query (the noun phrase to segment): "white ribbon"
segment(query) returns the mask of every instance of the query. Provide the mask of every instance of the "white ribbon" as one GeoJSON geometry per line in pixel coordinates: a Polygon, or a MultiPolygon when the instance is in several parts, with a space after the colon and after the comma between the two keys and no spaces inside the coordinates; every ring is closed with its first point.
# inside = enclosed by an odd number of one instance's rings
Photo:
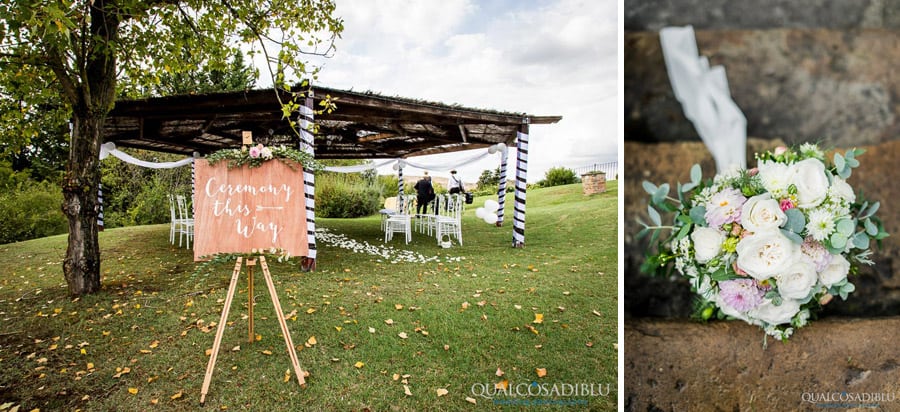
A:
{"type": "Polygon", "coordinates": [[[111,155],[127,163],[143,167],[155,169],[160,169],[175,168],[190,165],[193,159],[192,156],[175,162],[153,162],[143,161],[118,150],[113,142],[108,142],[101,145],[100,160],[104,159],[111,155]]]}
{"type": "Polygon", "coordinates": [[[712,154],[719,173],[736,167],[746,168],[746,119],[740,109],[731,98],[725,70],[722,66],[709,67],[709,60],[699,54],[692,25],[683,27],[667,27],[660,30],[660,40],[667,70],[675,96],[682,105],[685,115],[694,125],[698,133],[712,154]]]}

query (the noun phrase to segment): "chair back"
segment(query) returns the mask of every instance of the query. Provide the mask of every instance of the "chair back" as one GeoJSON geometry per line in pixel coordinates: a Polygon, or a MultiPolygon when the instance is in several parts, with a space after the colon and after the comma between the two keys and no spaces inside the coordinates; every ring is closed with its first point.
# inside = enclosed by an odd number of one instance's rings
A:
{"type": "Polygon", "coordinates": [[[189,210],[187,204],[185,196],[181,195],[176,195],[177,208],[178,206],[179,219],[186,220],[191,218],[189,210]]]}
{"type": "Polygon", "coordinates": [[[169,204],[170,216],[171,221],[173,222],[177,220],[178,218],[176,215],[176,208],[175,201],[174,197],[170,194],[167,195],[167,196],[169,204]]]}

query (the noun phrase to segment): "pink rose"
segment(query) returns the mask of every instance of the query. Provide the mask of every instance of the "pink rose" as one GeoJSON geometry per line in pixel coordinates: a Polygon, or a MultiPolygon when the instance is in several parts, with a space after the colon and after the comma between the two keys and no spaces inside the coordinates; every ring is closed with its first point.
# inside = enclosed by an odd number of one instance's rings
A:
{"type": "Polygon", "coordinates": [[[774,149],[774,155],[780,155],[786,153],[788,149],[784,146],[779,146],[774,149]]]}
{"type": "Polygon", "coordinates": [[[260,156],[261,150],[259,147],[255,146],[249,149],[249,156],[252,158],[257,158],[260,156]]]}

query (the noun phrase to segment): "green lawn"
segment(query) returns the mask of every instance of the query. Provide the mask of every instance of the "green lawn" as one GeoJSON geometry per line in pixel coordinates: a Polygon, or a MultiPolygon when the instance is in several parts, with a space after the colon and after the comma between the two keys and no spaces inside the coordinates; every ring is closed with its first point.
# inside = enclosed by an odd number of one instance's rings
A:
{"type": "MultiPolygon", "coordinates": [[[[528,191],[525,249],[512,249],[512,196],[508,197],[504,228],[492,227],[476,219],[473,210],[487,198],[477,198],[464,215],[464,247],[439,248],[434,239],[416,233],[408,247],[395,235],[392,256],[383,258],[319,242],[318,271],[303,274],[297,265],[269,262],[302,368],[310,372],[305,389],[298,386],[294,377],[284,382],[291,363],[260,271],[255,278],[255,343],[247,342],[247,279],[243,276],[229,318],[205,410],[409,410],[499,409],[510,404],[568,403],[565,409],[615,410],[617,402],[617,182],[608,182],[607,193],[584,197],[580,184],[528,191]],[[526,396],[496,396],[492,399],[471,392],[503,381],[526,396]],[[595,395],[577,396],[546,392],[569,390],[591,384],[595,395]],[[401,253],[439,259],[423,263],[402,262],[401,253]],[[533,323],[540,313],[543,323],[533,323]],[[304,345],[313,336],[316,344],[304,345]]],[[[212,345],[227,289],[233,263],[195,265],[191,252],[168,244],[168,224],[107,230],[101,233],[103,291],[77,299],[69,298],[60,269],[67,238],[59,236],[0,246],[0,412],[19,406],[20,410],[196,410],[208,358],[205,353],[212,345]]],[[[359,219],[318,219],[318,227],[383,249],[378,217],[359,219]]]]}

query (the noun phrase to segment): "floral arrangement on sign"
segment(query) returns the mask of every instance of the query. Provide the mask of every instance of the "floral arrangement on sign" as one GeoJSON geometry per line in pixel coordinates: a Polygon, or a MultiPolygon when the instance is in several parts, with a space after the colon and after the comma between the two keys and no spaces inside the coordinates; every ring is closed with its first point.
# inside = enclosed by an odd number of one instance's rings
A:
{"type": "Polygon", "coordinates": [[[846,300],[855,287],[848,276],[857,273],[859,265],[872,265],[871,239],[879,242],[888,235],[876,213],[880,205],[859,199],[847,181],[864,150],[854,149],[834,154],[832,164],[826,164],[824,152],[815,144],[804,144],[795,149],[782,147],[757,156],[758,168],[717,174],[711,181],[702,181],[701,167],[695,164],[690,171],[691,183],[677,184],[675,198],[671,197],[669,184],[656,185],[645,181],[643,187],[650,197],[648,208],[650,223],[638,222],[644,226],[637,237],[651,235],[650,243],[658,252],[648,256],[642,267],[645,272],[665,271],[673,263],[676,270],[689,280],[693,291],[700,296],[696,314],[705,321],[718,312],[718,318],[732,317],[763,328],[767,335],[785,341],[798,328],[805,326],[812,315],[836,296],[846,300]],[[661,213],[674,213],[672,225],[663,225],[661,213]],[[661,240],[660,235],[667,229],[670,236],[661,240]]]}
{"type": "Polygon", "coordinates": [[[248,148],[246,146],[240,149],[221,149],[207,156],[206,158],[212,166],[221,161],[228,161],[229,168],[239,167],[246,165],[251,168],[261,166],[265,161],[276,159],[283,161],[290,166],[294,165],[290,162],[295,162],[303,165],[304,167],[315,170],[319,168],[313,157],[308,153],[282,145],[278,146],[267,147],[261,144],[257,144],[248,148]]]}

